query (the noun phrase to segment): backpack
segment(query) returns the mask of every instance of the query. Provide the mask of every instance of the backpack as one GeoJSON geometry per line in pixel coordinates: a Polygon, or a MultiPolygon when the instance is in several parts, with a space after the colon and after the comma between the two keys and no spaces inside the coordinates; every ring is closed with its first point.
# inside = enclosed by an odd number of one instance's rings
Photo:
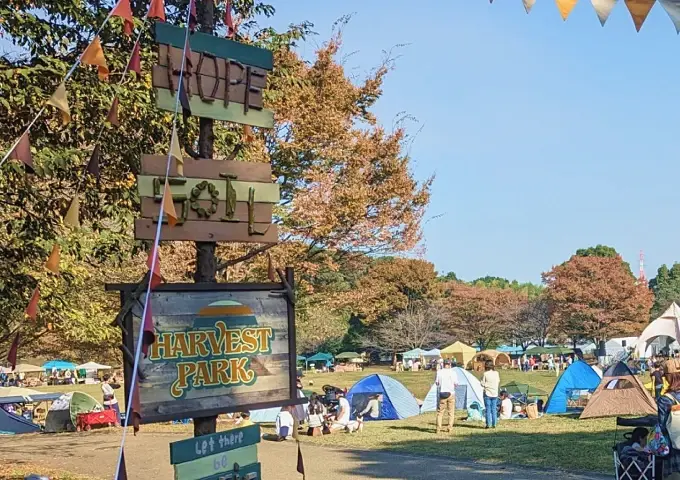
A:
{"type": "Polygon", "coordinates": [[[667,394],[665,395],[674,402],[671,408],[666,424],[666,427],[670,442],[674,449],[678,449],[680,446],[680,403],[674,396],[667,394]]]}

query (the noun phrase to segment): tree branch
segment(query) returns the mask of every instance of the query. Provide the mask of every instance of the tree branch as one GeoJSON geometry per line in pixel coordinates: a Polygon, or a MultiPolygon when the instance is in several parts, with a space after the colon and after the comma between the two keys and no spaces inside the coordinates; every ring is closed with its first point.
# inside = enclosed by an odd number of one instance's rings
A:
{"type": "Polygon", "coordinates": [[[220,272],[222,270],[228,267],[233,266],[248,260],[260,254],[265,252],[277,244],[267,244],[252,250],[246,254],[241,256],[234,259],[225,261],[217,265],[216,272],[220,272]]]}

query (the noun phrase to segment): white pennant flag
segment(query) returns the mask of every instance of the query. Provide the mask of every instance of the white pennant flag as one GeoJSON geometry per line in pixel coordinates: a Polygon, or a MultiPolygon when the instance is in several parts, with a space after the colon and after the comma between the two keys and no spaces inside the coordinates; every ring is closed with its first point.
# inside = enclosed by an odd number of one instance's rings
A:
{"type": "Polygon", "coordinates": [[[595,10],[600,22],[602,26],[604,26],[614,7],[617,1],[618,0],[590,0],[595,10]]]}
{"type": "Polygon", "coordinates": [[[530,12],[536,1],[537,0],[523,0],[524,7],[528,15],[529,12],[530,14],[530,12]]]}
{"type": "Polygon", "coordinates": [[[680,33],[680,0],[659,0],[665,10],[669,16],[673,23],[676,29],[676,33],[680,33]]]}

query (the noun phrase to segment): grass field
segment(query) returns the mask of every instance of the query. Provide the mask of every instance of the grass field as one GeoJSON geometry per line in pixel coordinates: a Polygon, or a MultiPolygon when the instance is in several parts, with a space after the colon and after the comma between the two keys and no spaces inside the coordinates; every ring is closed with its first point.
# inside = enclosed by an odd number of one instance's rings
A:
{"type": "MultiPolygon", "coordinates": [[[[483,423],[464,423],[465,411],[457,414],[455,432],[451,435],[435,435],[435,413],[430,413],[400,421],[369,422],[361,434],[340,433],[321,437],[301,437],[302,441],[324,446],[361,450],[380,450],[439,456],[447,456],[493,463],[506,463],[584,471],[611,472],[612,465],[611,448],[614,443],[616,430],[615,419],[611,418],[579,421],[574,415],[549,415],[536,420],[509,420],[501,422],[496,430],[485,430],[483,423]]],[[[395,373],[386,368],[371,368],[362,372],[344,373],[308,374],[303,378],[304,389],[319,392],[324,384],[331,384],[342,388],[351,386],[365,376],[374,373],[388,374],[401,382],[418,398],[423,400],[433,382],[433,372],[411,372],[395,373]]],[[[501,384],[516,381],[530,384],[547,392],[551,391],[557,380],[554,374],[543,372],[526,373],[514,371],[501,371],[501,384]]],[[[78,386],[39,387],[38,390],[67,392],[73,390],[84,391],[101,401],[100,385],[82,385],[78,386]]],[[[191,431],[192,426],[168,425],[150,425],[141,427],[146,433],[176,431],[191,431]]],[[[125,402],[121,389],[116,393],[123,410],[125,402]]],[[[619,440],[625,429],[618,429],[619,440]]],[[[220,429],[228,427],[220,424],[220,429]]]]}

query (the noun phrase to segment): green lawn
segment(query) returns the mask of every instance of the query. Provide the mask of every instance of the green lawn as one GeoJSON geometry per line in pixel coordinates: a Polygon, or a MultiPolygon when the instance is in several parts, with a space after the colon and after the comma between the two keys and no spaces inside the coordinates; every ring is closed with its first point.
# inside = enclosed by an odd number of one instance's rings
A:
{"type": "MultiPolygon", "coordinates": [[[[431,413],[400,421],[369,422],[361,434],[348,434],[342,433],[321,437],[303,437],[304,441],[321,445],[362,450],[382,450],[409,453],[456,457],[494,463],[508,463],[573,470],[611,472],[612,459],[611,448],[613,444],[616,426],[614,418],[581,421],[570,415],[549,415],[536,420],[509,420],[501,422],[497,430],[485,430],[483,423],[467,423],[462,421],[466,414],[461,411],[457,417],[454,435],[435,435],[435,414],[431,413]]],[[[383,373],[398,379],[419,399],[423,399],[433,382],[433,372],[414,372],[395,373],[387,369],[369,369],[363,372],[345,373],[307,374],[303,381],[306,389],[320,391],[323,384],[330,384],[340,387],[348,387],[364,376],[373,373],[383,373]],[[310,379],[315,385],[308,386],[310,379]]],[[[556,375],[542,372],[525,373],[514,371],[501,371],[501,384],[516,381],[530,384],[550,393],[556,382],[556,375]]],[[[619,430],[619,439],[624,430],[619,430]]]]}

